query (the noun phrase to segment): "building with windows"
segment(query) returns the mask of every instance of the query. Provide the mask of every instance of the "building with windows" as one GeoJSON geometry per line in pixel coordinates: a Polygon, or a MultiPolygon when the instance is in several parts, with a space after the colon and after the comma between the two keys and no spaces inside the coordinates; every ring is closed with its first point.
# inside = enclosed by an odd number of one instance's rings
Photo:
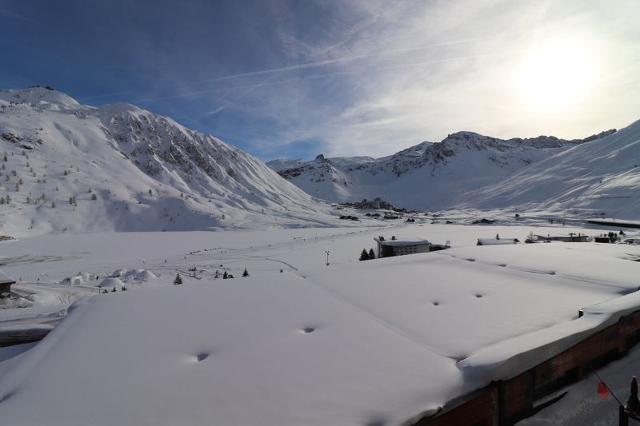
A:
{"type": "Polygon", "coordinates": [[[399,240],[394,237],[390,240],[386,240],[382,235],[374,239],[377,244],[377,258],[406,255],[427,252],[439,250],[446,246],[436,245],[425,239],[399,240]]]}

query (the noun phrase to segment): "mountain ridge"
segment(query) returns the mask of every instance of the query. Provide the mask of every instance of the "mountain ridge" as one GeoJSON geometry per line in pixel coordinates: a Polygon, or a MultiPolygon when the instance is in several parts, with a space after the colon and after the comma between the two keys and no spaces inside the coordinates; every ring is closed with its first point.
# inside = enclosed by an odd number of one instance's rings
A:
{"type": "Polygon", "coordinates": [[[577,145],[616,133],[614,129],[582,139],[566,140],[551,136],[503,139],[481,135],[475,132],[463,131],[450,134],[440,142],[423,142],[388,156],[372,159],[365,157],[348,157],[326,158],[320,155],[310,162],[276,160],[266,163],[275,167],[279,174],[314,196],[334,202],[358,201],[363,198],[380,197],[398,206],[421,209],[443,209],[453,207],[463,200],[465,193],[485,185],[493,184],[524,167],[577,145]],[[457,179],[466,183],[457,184],[451,181],[457,179]],[[290,169],[282,166],[287,164],[295,164],[290,169]]]}
{"type": "Polygon", "coordinates": [[[82,105],[66,94],[44,87],[32,87],[25,90],[0,90],[0,142],[3,158],[0,174],[2,233],[39,233],[69,231],[77,232],[111,230],[124,231],[221,229],[277,226],[328,225],[335,220],[329,207],[283,179],[259,160],[213,136],[191,130],[166,117],[160,116],[130,104],[112,104],[100,107],[82,105]]]}

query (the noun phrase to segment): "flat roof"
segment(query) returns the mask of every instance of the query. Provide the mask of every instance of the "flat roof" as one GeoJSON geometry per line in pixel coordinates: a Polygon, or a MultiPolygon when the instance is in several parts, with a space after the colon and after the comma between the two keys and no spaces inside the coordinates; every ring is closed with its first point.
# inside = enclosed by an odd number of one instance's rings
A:
{"type": "Polygon", "coordinates": [[[12,278],[7,275],[1,270],[0,271],[0,284],[13,283],[17,282],[12,278]]]}
{"type": "Polygon", "coordinates": [[[382,240],[382,241],[377,238],[374,239],[382,245],[398,247],[408,246],[425,245],[429,245],[432,243],[425,239],[400,240],[396,239],[397,240],[382,240]]]}

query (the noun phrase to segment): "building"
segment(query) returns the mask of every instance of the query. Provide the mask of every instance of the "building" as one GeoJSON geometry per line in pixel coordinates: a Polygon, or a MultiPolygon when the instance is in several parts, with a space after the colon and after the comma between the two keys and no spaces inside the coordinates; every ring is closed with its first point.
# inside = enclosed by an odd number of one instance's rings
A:
{"type": "Polygon", "coordinates": [[[393,237],[390,241],[381,236],[373,239],[377,244],[377,257],[379,258],[412,254],[429,252],[441,249],[439,245],[435,245],[425,239],[403,240],[398,240],[393,237]]]}
{"type": "Polygon", "coordinates": [[[1,271],[0,272],[0,299],[9,297],[11,285],[15,283],[15,280],[12,279],[5,274],[1,271]]]}
{"type": "Polygon", "coordinates": [[[478,238],[477,241],[477,246],[494,245],[501,245],[516,244],[520,241],[516,238],[478,238]]]}
{"type": "Polygon", "coordinates": [[[549,235],[545,236],[537,235],[533,235],[534,239],[531,241],[542,241],[549,242],[553,241],[570,242],[589,242],[592,238],[586,235],[579,233],[577,234],[571,233],[567,236],[553,236],[549,235]]]}

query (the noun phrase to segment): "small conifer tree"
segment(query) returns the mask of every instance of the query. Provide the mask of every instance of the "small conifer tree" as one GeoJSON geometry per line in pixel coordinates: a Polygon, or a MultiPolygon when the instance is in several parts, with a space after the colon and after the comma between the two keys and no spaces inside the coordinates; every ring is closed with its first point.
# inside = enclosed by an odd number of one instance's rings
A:
{"type": "Polygon", "coordinates": [[[376,258],[375,254],[373,250],[373,248],[370,248],[369,252],[368,253],[368,258],[370,259],[374,259],[376,258]]]}
{"type": "Polygon", "coordinates": [[[243,274],[241,275],[244,277],[248,277],[249,275],[248,271],[245,267],[243,274]]]}
{"type": "Polygon", "coordinates": [[[174,285],[181,285],[183,282],[181,277],[179,273],[178,273],[175,278],[174,281],[174,285]]]}
{"type": "Polygon", "coordinates": [[[369,260],[369,256],[366,250],[367,249],[363,249],[360,256],[359,260],[362,261],[369,260]]]}

